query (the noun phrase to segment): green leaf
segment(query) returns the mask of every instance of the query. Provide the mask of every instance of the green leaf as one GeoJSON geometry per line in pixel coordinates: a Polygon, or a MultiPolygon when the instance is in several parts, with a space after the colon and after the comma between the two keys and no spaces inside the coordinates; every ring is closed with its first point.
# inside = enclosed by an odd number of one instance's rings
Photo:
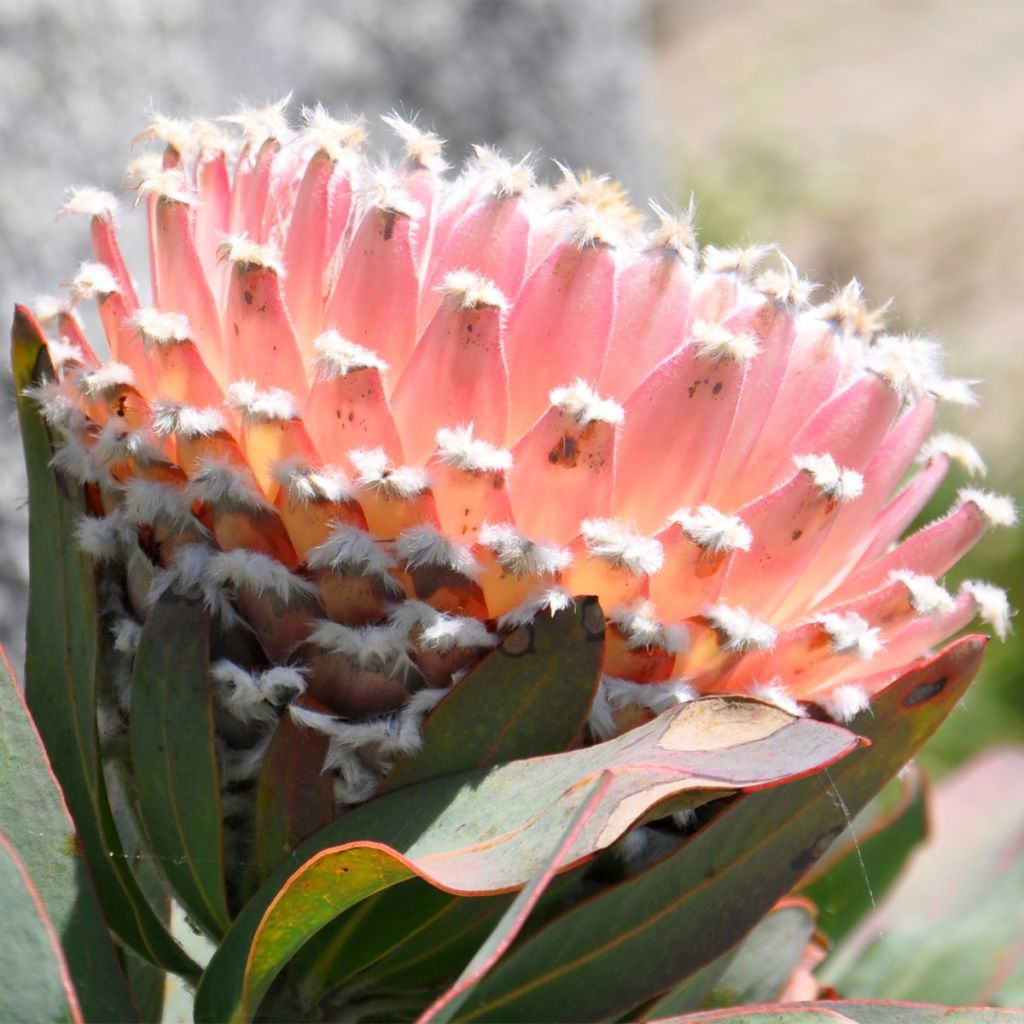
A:
{"type": "MultiPolygon", "coordinates": [[[[452,775],[503,762],[562,751],[573,746],[584,725],[598,685],[603,658],[604,620],[596,598],[583,598],[570,608],[521,627],[505,638],[499,648],[481,661],[437,706],[422,726],[423,746],[417,754],[397,763],[377,795],[431,778],[452,775]]],[[[403,941],[413,937],[460,898],[430,890],[414,897],[414,882],[398,892],[383,892],[325,927],[296,966],[307,997],[342,983],[361,969],[392,952],[403,941]]],[[[473,905],[455,916],[487,924],[494,912],[476,900],[473,905]]],[[[274,834],[258,826],[257,850],[274,834]]],[[[437,964],[439,949],[429,949],[429,960],[437,964]]],[[[417,944],[407,952],[416,959],[422,956],[417,944]]],[[[432,929],[430,945],[440,929],[432,929]]],[[[461,953],[461,942],[450,954],[461,953]]],[[[467,933],[470,943],[477,932],[467,933]]],[[[444,947],[451,945],[440,935],[444,947]]]]}
{"type": "Polygon", "coordinates": [[[815,929],[814,907],[802,900],[789,900],[777,906],[756,925],[740,946],[736,954],[703,1003],[708,1006],[733,1006],[773,1001],[780,996],[801,960],[815,929]]]}
{"type": "Polygon", "coordinates": [[[986,1003],[1021,1005],[1020,981],[1024,974],[1024,858],[1020,855],[1024,830],[1024,806],[1018,796],[1024,772],[1024,748],[1009,748],[983,754],[935,788],[931,805],[932,835],[918,850],[907,871],[863,929],[852,935],[823,969],[823,976],[845,996],[935,1000],[957,1004],[986,1003]]]}
{"type": "Polygon", "coordinates": [[[398,762],[382,786],[380,793],[446,775],[453,775],[499,763],[567,750],[581,734],[599,683],[604,650],[604,619],[596,598],[583,598],[572,607],[549,616],[538,615],[534,622],[514,630],[442,700],[422,726],[423,746],[416,754],[398,762]]]}
{"type": "Polygon", "coordinates": [[[582,1020],[619,1016],[696,973],[735,946],[776,901],[791,889],[847,826],[846,809],[853,815],[904,765],[955,704],[979,667],[985,638],[967,636],[893,684],[851,726],[872,741],[826,771],[774,789],[744,795],[728,805],[683,846],[642,873],[571,910],[519,946],[484,981],[462,1012],[466,1020],[553,1020],[566,1005],[582,1020]]]}
{"type": "Polygon", "coordinates": [[[333,820],[335,810],[332,776],[323,767],[330,739],[324,734],[302,727],[287,713],[279,721],[266,753],[257,784],[255,823],[255,853],[258,881],[262,884],[277,865],[303,841],[333,820]]]}
{"type": "Polygon", "coordinates": [[[1022,1024],[1024,1014],[1020,1011],[979,1007],[952,1007],[914,1003],[877,1001],[844,1000],[782,1005],[747,1006],[733,1009],[702,1012],[654,1020],[649,1024],[1022,1024]]]}
{"type": "Polygon", "coordinates": [[[243,910],[208,967],[197,994],[197,1020],[243,1020],[253,1013],[271,980],[303,942],[349,906],[375,891],[368,877],[376,872],[378,890],[416,874],[439,887],[462,893],[498,893],[521,887],[533,876],[577,810],[592,779],[607,770],[613,774],[609,793],[576,840],[567,868],[611,844],[647,812],[673,799],[690,806],[739,788],[766,785],[804,774],[847,754],[858,742],[840,727],[793,717],[771,705],[745,697],[706,697],[672,709],[651,722],[606,743],[561,754],[521,761],[408,787],[359,807],[329,826],[298,850],[298,864],[284,864],[243,910]]]}
{"type": "Polygon", "coordinates": [[[888,785],[897,795],[896,800],[886,801],[890,806],[873,811],[870,806],[856,819],[845,837],[839,841],[831,864],[800,889],[818,906],[818,927],[834,944],[838,944],[885,894],[896,879],[913,851],[925,838],[928,827],[924,785],[920,772],[912,765],[907,771],[888,785]]]}
{"type": "Polygon", "coordinates": [[[3,927],[0,931],[0,1021],[30,1024],[40,1021],[83,1021],[82,1013],[57,934],[47,915],[43,902],[24,865],[5,835],[0,831],[0,904],[3,908],[3,927]]]}
{"type": "Polygon", "coordinates": [[[0,657],[0,810],[0,827],[30,874],[62,944],[72,979],[79,991],[83,1014],[89,1020],[128,1021],[137,1019],[85,862],[80,854],[73,824],[6,657],[0,657]]]}
{"type": "Polygon", "coordinates": [[[211,687],[209,673],[209,615],[201,598],[167,590],[153,606],[142,629],[133,669],[131,720],[131,750],[140,817],[151,848],[178,899],[193,918],[217,938],[230,926],[224,886],[223,834],[214,739],[211,687]]]}
{"type": "Polygon", "coordinates": [[[78,518],[86,512],[83,490],[71,487],[49,465],[52,454],[50,435],[34,401],[23,392],[28,387],[52,379],[53,373],[42,332],[28,311],[17,307],[12,334],[12,362],[29,488],[30,583],[26,667],[26,698],[74,820],[108,923],[121,940],[144,957],[182,975],[198,975],[198,968],[174,942],[148,904],[126,865],[106,796],[95,720],[99,661],[99,617],[94,566],[75,544],[74,531],[78,518]]]}

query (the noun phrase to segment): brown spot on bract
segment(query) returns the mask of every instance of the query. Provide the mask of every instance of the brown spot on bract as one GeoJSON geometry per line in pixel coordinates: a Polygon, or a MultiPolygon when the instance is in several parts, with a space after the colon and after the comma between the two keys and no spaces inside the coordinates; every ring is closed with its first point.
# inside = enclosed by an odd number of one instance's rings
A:
{"type": "Polygon", "coordinates": [[[383,239],[385,241],[390,241],[392,237],[394,229],[396,216],[398,216],[393,212],[387,212],[383,214],[384,218],[383,239]]]}
{"type": "Polygon", "coordinates": [[[579,447],[576,439],[566,433],[549,452],[548,461],[554,465],[561,465],[567,468],[573,468],[577,463],[579,456],[579,447]]]}
{"type": "Polygon", "coordinates": [[[909,708],[925,702],[940,693],[947,686],[948,678],[944,676],[931,682],[919,684],[905,697],[902,703],[904,707],[909,708]]]}
{"type": "Polygon", "coordinates": [[[719,381],[715,383],[712,390],[714,395],[719,395],[723,387],[723,383],[719,381]]]}
{"type": "Polygon", "coordinates": [[[791,540],[795,542],[800,539],[804,532],[800,529],[795,529],[791,534],[791,540]]]}
{"type": "Polygon", "coordinates": [[[243,297],[246,304],[252,304],[254,298],[252,292],[246,289],[243,293],[243,297]]]}

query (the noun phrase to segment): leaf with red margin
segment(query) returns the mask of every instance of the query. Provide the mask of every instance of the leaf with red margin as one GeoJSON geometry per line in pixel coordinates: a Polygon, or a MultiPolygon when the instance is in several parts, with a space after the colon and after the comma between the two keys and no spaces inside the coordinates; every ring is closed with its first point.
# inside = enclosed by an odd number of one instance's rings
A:
{"type": "Polygon", "coordinates": [[[16,307],[12,335],[12,366],[29,489],[29,536],[30,580],[25,690],[27,701],[78,831],[108,924],[124,943],[147,959],[184,976],[195,977],[200,971],[165,930],[127,867],[106,794],[97,736],[96,711],[100,664],[100,621],[94,567],[75,544],[74,533],[78,518],[86,511],[83,489],[72,487],[49,465],[53,452],[49,431],[35,403],[25,389],[54,379],[43,333],[28,309],[16,307]]]}
{"type": "Polygon", "coordinates": [[[490,935],[467,965],[455,983],[426,1009],[416,1024],[428,1024],[448,1021],[472,991],[473,987],[510,947],[543,893],[564,861],[568,858],[588,818],[596,809],[611,787],[612,775],[605,771],[593,786],[585,801],[578,810],[555,849],[535,877],[522,889],[490,935]]]}
{"type": "MultiPolygon", "coordinates": [[[[600,680],[604,651],[604,618],[597,598],[583,596],[566,609],[517,628],[453,687],[422,724],[422,745],[415,754],[397,762],[376,795],[441,776],[458,774],[498,763],[559,752],[573,748],[584,727],[600,680]]],[[[460,898],[406,887],[400,893],[384,892],[326,926],[305,948],[295,964],[306,999],[337,986],[368,965],[390,955],[407,936],[422,935],[422,941],[406,952],[420,958],[426,944],[433,964],[441,958],[441,946],[447,948],[457,971],[463,943],[452,946],[444,933],[454,920],[487,926],[500,911],[475,899],[472,907],[456,906],[460,898]],[[398,935],[390,926],[399,915],[403,920],[398,935]]],[[[257,823],[257,853],[265,846],[264,829],[257,823]]],[[[275,862],[280,859],[279,842],[274,847],[275,862]]]]}
{"type": "Polygon", "coordinates": [[[983,1007],[951,1007],[920,1003],[854,1000],[785,1004],[769,1004],[694,1013],[649,1021],[649,1024],[1020,1024],[1024,1019],[1024,1011],[983,1007]]]}
{"type": "Polygon", "coordinates": [[[847,827],[847,813],[855,814],[909,759],[955,705],[979,667],[986,638],[966,636],[890,685],[851,725],[873,744],[854,752],[830,770],[765,792],[747,794],[731,802],[679,849],[636,876],[576,906],[521,944],[482,982],[457,1020],[556,1020],[567,1005],[578,1019],[617,1018],[688,978],[731,950],[782,895],[789,891],[847,827]]]}
{"type": "Polygon", "coordinates": [[[7,1021],[71,1021],[82,1024],[83,1016],[57,934],[46,912],[44,904],[23,863],[5,835],[0,831],[0,904],[3,908],[4,926],[0,931],[0,1019],[7,1021]]]}
{"type": "Polygon", "coordinates": [[[677,707],[631,732],[596,746],[500,766],[405,788],[355,809],[302,846],[294,863],[284,865],[243,910],[207,968],[196,996],[197,1020],[237,1020],[250,1018],[275,975],[309,937],[358,900],[416,874],[441,889],[464,894],[500,893],[522,887],[536,873],[588,793],[592,780],[607,770],[613,777],[605,800],[587,819],[562,867],[569,868],[611,844],[655,806],[663,808],[672,797],[691,806],[725,792],[767,786],[812,772],[851,752],[860,741],[838,726],[793,717],[782,710],[750,697],[707,697],[677,707]]]}
{"type": "Polygon", "coordinates": [[[91,1020],[130,1021],[138,1018],[105,923],[92,881],[79,850],[73,824],[41,742],[5,656],[0,649],[0,795],[0,827],[31,876],[62,944],[72,979],[77,983],[84,1015],[91,1020]]]}

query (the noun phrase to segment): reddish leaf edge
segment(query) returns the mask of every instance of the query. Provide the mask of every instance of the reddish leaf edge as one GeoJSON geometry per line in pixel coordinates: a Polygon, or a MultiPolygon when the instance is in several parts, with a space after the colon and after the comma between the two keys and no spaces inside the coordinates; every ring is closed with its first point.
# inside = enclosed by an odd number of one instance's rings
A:
{"type": "Polygon", "coordinates": [[[806,1012],[818,1014],[826,1013],[842,1022],[857,1021],[842,1012],[843,1008],[854,1009],[860,1006],[878,1008],[937,1010],[946,1014],[975,1012],[987,1015],[996,1014],[1008,1021],[1024,1020],[1024,1010],[985,1006],[954,1006],[921,1002],[888,1000],[855,999],[851,1000],[823,1000],[810,1002],[753,1004],[648,1020],[645,1024],[713,1024],[754,1014],[799,1013],[806,1012]]]}
{"type": "Polygon", "coordinates": [[[84,1024],[84,1019],[59,937],[50,919],[40,894],[17,851],[4,834],[0,831],[0,845],[8,855],[17,871],[34,906],[54,953],[63,989],[74,1024],[84,1024]]]}

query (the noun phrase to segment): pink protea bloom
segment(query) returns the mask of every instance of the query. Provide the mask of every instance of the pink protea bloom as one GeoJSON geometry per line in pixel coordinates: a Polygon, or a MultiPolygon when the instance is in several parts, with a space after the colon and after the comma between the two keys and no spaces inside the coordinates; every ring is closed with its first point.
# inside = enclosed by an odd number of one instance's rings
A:
{"type": "Polygon", "coordinates": [[[421,716],[510,628],[592,593],[608,616],[605,677],[590,723],[598,738],[700,692],[752,692],[794,709],[810,701],[847,720],[918,657],[981,615],[1002,635],[1010,613],[1002,591],[973,582],[951,595],[938,581],[990,525],[1015,521],[1010,500],[967,487],[947,516],[903,538],[954,462],[977,474],[985,467],[965,440],[932,433],[940,400],[972,401],[967,383],[945,379],[935,341],[885,334],[854,281],[821,306],[808,304],[812,287],[771,247],[697,252],[690,214],[654,209],[648,224],[612,181],[569,174],[554,188],[536,183],[532,170],[482,147],[459,175],[448,178],[438,137],[394,116],[385,120],[406,146],[398,166],[377,167],[361,154],[364,127],[306,110],[303,128],[290,130],[279,106],[238,116],[238,143],[208,124],[156,121],[146,136],[166,143],[162,156],[136,162],[130,182],[149,221],[151,296],[144,305],[118,249],[114,197],[90,189],[73,192],[64,210],[90,216],[95,261],[80,266],[70,303],[45,309],[58,380],[38,396],[61,445],[56,465],[89,488],[96,516],[83,521],[78,539],[99,561],[127,568],[117,644],[129,652],[152,597],[176,582],[199,586],[224,623],[246,621],[266,658],[261,666],[220,659],[213,668],[224,704],[249,725],[303,692],[293,714],[330,735],[339,800],[365,799],[395,752],[414,748],[421,716]],[[111,356],[103,362],[83,336],[73,303],[95,300],[111,356]]]}

